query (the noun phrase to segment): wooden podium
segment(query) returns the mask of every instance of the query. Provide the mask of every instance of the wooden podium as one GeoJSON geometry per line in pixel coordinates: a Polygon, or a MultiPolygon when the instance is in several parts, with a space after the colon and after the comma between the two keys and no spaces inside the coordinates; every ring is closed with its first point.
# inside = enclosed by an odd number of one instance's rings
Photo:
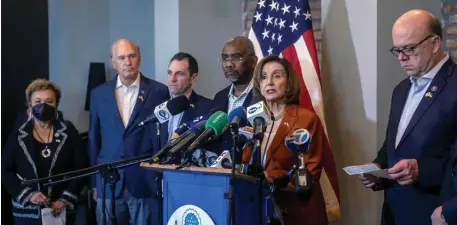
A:
{"type": "MultiPolygon", "coordinates": [[[[229,184],[231,173],[230,169],[195,167],[186,167],[176,170],[177,165],[165,165],[142,163],[141,166],[147,168],[152,169],[162,174],[163,212],[163,224],[166,225],[175,211],[182,206],[187,205],[193,205],[198,207],[207,213],[215,225],[227,225],[229,184]]],[[[267,211],[263,206],[266,200],[261,192],[259,194],[260,179],[237,173],[235,183],[235,201],[236,225],[253,225],[264,224],[265,216],[267,211]]]]}

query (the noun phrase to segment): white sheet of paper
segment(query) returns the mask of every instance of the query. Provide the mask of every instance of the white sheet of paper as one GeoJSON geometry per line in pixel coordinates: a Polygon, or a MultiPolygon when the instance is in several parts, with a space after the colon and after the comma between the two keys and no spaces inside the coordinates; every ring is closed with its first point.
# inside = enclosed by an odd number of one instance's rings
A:
{"type": "Polygon", "coordinates": [[[52,213],[52,208],[45,208],[41,209],[42,223],[44,225],[65,225],[66,221],[66,212],[65,207],[63,207],[60,213],[55,218],[54,215],[52,213]]]}
{"type": "Polygon", "coordinates": [[[374,164],[364,164],[366,165],[361,165],[344,167],[343,170],[349,175],[365,174],[369,174],[377,177],[389,179],[392,179],[388,174],[386,170],[381,169],[374,164]]]}

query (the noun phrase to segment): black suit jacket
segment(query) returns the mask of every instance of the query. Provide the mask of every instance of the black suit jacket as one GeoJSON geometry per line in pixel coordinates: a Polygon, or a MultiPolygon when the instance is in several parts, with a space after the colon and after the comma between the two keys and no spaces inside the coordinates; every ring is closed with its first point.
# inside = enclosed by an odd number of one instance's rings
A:
{"type": "MultiPolygon", "coordinates": [[[[231,85],[230,85],[216,94],[213,101],[214,103],[214,108],[218,108],[223,111],[227,113],[228,113],[229,94],[231,87],[231,85]]],[[[232,136],[229,132],[225,132],[217,141],[211,148],[216,154],[220,154],[221,152],[225,150],[229,150],[233,148],[232,136]]],[[[248,94],[243,104],[243,107],[247,108],[248,106],[252,104],[252,100],[253,90],[251,90],[248,94]]],[[[241,159],[241,154],[238,154],[239,157],[236,157],[235,161],[240,163],[241,159]]],[[[240,150],[242,146],[242,145],[239,146],[240,150]]]]}
{"type": "MultiPolygon", "coordinates": [[[[68,210],[74,209],[78,201],[79,195],[84,184],[84,180],[77,179],[59,184],[43,189],[40,185],[36,184],[28,186],[21,186],[21,181],[35,179],[39,178],[36,170],[36,159],[41,156],[35,154],[33,139],[33,128],[32,119],[21,125],[18,129],[13,131],[10,136],[3,152],[2,159],[2,182],[12,197],[13,209],[14,215],[18,217],[33,218],[40,218],[40,206],[28,202],[33,192],[40,191],[49,197],[53,201],[59,199],[66,203],[68,210]]],[[[88,162],[87,153],[82,149],[80,137],[77,130],[70,122],[58,120],[54,120],[54,141],[58,143],[50,169],[49,176],[84,168],[88,166],[88,162]]]]}
{"type": "Polygon", "coordinates": [[[396,149],[395,143],[399,121],[411,86],[409,78],[402,81],[394,90],[392,97],[391,108],[385,141],[374,162],[380,164],[382,168],[389,168],[402,159],[416,159],[418,163],[419,173],[418,181],[410,185],[401,186],[397,183],[384,180],[385,198],[383,209],[382,223],[399,225],[406,224],[430,224],[430,216],[435,208],[440,204],[440,192],[451,147],[457,142],[457,69],[453,61],[449,59],[444,64],[431,82],[425,94],[413,115],[396,149]]]}

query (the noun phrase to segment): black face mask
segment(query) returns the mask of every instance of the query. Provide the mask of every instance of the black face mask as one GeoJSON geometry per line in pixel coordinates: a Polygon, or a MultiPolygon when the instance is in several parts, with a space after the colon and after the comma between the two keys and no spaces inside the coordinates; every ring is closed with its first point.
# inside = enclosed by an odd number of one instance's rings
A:
{"type": "Polygon", "coordinates": [[[45,122],[55,118],[56,114],[56,108],[46,103],[39,103],[41,104],[34,105],[32,108],[32,113],[35,118],[43,122],[45,122]]]}

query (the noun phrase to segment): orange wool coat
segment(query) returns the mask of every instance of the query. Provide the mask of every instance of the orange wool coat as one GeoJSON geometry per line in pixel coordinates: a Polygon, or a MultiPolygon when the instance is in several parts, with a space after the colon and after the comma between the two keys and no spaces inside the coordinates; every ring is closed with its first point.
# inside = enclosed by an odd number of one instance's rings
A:
{"type": "MultiPolygon", "coordinates": [[[[316,114],[309,110],[297,105],[288,105],[285,109],[285,113],[277,130],[275,136],[270,137],[265,164],[265,174],[270,182],[272,177],[278,177],[288,172],[296,162],[297,158],[296,154],[287,149],[284,143],[285,137],[292,134],[296,129],[303,128],[309,131],[311,138],[311,142],[308,153],[305,153],[306,168],[312,177],[312,189],[311,196],[307,202],[304,202],[297,197],[294,192],[280,191],[276,198],[277,204],[284,212],[284,220],[286,225],[324,225],[328,224],[324,199],[319,182],[322,168],[322,163],[323,147],[326,140],[326,135],[320,123],[320,120],[316,114]]],[[[243,151],[242,163],[247,163],[251,156],[252,150],[246,145],[243,151]]],[[[294,188],[293,183],[288,183],[289,188],[294,188]]],[[[264,136],[266,138],[269,130],[268,129],[264,136]]]]}

